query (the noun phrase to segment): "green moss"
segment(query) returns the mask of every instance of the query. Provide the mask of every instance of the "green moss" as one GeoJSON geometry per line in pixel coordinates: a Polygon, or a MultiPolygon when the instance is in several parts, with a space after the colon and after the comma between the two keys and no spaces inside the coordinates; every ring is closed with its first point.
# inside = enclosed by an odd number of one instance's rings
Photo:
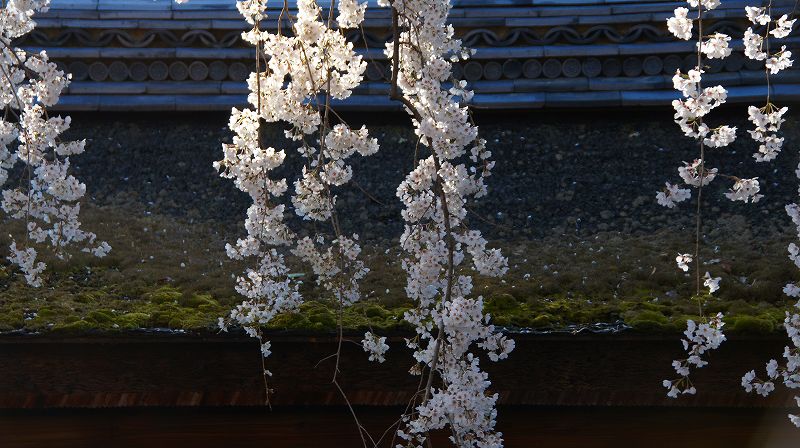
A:
{"type": "Polygon", "coordinates": [[[658,313],[663,314],[668,311],[668,307],[664,305],[645,301],[638,304],[643,310],[652,311],[658,313]]]}
{"type": "Polygon", "coordinates": [[[544,313],[537,316],[531,320],[531,327],[538,328],[544,328],[556,326],[560,323],[559,319],[554,316],[550,314],[544,313]]]}
{"type": "Polygon", "coordinates": [[[38,318],[45,320],[49,320],[57,318],[61,310],[57,310],[49,306],[45,306],[38,309],[37,314],[38,312],[38,318]]]}
{"type": "Polygon", "coordinates": [[[670,327],[670,323],[666,316],[659,312],[645,309],[645,310],[626,312],[623,316],[626,323],[637,330],[648,330],[662,331],[670,327]]]}
{"type": "Polygon", "coordinates": [[[132,313],[127,313],[120,315],[115,318],[114,323],[117,324],[120,329],[126,330],[142,328],[148,327],[152,317],[148,314],[139,312],[134,312],[132,313]]]}
{"type": "Polygon", "coordinates": [[[301,313],[284,313],[275,317],[269,324],[269,328],[282,329],[307,329],[311,327],[311,323],[307,317],[301,313]]]}
{"type": "Polygon", "coordinates": [[[669,324],[662,328],[663,331],[669,331],[677,333],[681,333],[686,330],[687,321],[691,320],[695,322],[702,322],[703,320],[700,316],[692,314],[679,314],[681,315],[676,315],[669,318],[669,324]]]}
{"type": "Polygon", "coordinates": [[[53,326],[52,331],[59,333],[75,334],[87,332],[96,328],[96,326],[94,323],[84,320],[75,320],[77,321],[66,323],[60,323],[53,326]]]}
{"type": "Polygon", "coordinates": [[[569,304],[566,300],[560,299],[555,301],[551,302],[545,304],[544,309],[548,312],[555,314],[559,314],[567,312],[571,308],[569,304]]]}
{"type": "Polygon", "coordinates": [[[759,317],[749,316],[736,316],[728,319],[728,327],[731,332],[753,334],[768,334],[775,331],[775,324],[768,319],[759,317]]]}
{"type": "Polygon", "coordinates": [[[486,312],[496,315],[500,312],[507,312],[516,310],[520,305],[518,301],[510,294],[506,293],[494,296],[487,300],[484,306],[486,312]]]}
{"type": "Polygon", "coordinates": [[[205,294],[194,294],[185,299],[183,295],[178,299],[181,306],[185,307],[198,308],[205,306],[206,308],[219,307],[220,305],[211,295],[205,294]]]}
{"type": "Polygon", "coordinates": [[[493,319],[492,321],[495,325],[508,327],[513,326],[513,320],[512,316],[500,315],[493,315],[493,319]]]}
{"type": "MultiPolygon", "coordinates": [[[[383,307],[376,304],[370,303],[365,306],[363,311],[365,316],[369,318],[385,318],[391,313],[383,307]]],[[[354,307],[353,310],[357,312],[358,308],[354,307]]]]}
{"type": "Polygon", "coordinates": [[[174,317],[169,323],[169,327],[175,329],[202,329],[207,330],[214,327],[216,325],[216,321],[209,322],[209,319],[204,315],[200,313],[188,313],[174,317]]]}
{"type": "Polygon", "coordinates": [[[1,315],[0,318],[0,331],[10,331],[20,329],[24,327],[24,322],[22,316],[1,315]]]}
{"type": "Polygon", "coordinates": [[[383,316],[374,316],[371,318],[364,314],[360,314],[351,310],[346,310],[342,316],[342,324],[344,328],[353,329],[357,329],[359,330],[369,328],[373,322],[383,322],[383,316]]]}
{"type": "Polygon", "coordinates": [[[86,316],[85,320],[103,327],[111,325],[114,321],[115,317],[111,312],[102,310],[93,310],[86,316]]]}
{"type": "MultiPolygon", "coordinates": [[[[225,258],[224,243],[236,238],[221,231],[216,224],[182,221],[166,217],[133,215],[127,210],[86,208],[83,220],[87,228],[97,229],[115,247],[110,257],[101,260],[79,254],[70,262],[49,261],[43,288],[29,288],[20,274],[0,260],[0,331],[117,331],[157,327],[202,331],[215,328],[218,317],[226,315],[242,298],[235,293],[231,274],[243,272],[245,264],[225,258]]],[[[698,304],[692,297],[691,280],[674,268],[674,254],[685,242],[685,233],[662,233],[640,236],[605,233],[590,241],[566,236],[495,242],[509,257],[509,271],[503,279],[484,278],[467,269],[457,274],[474,275],[473,297],[482,296],[492,323],[500,326],[546,328],[622,320],[639,330],[681,332],[688,317],[697,320],[698,304]]],[[[299,313],[288,313],[275,317],[269,328],[328,332],[336,328],[339,318],[347,330],[410,330],[402,315],[413,306],[405,294],[405,276],[395,250],[364,244],[363,260],[371,270],[361,285],[364,299],[341,313],[325,291],[305,277],[301,290],[306,301],[299,313]]],[[[785,241],[764,242],[758,253],[743,251],[738,243],[720,248],[726,268],[711,273],[722,276],[725,287],[718,292],[719,298],[703,297],[705,315],[723,311],[729,328],[737,332],[761,333],[780,332],[785,310],[792,308],[779,289],[795,274],[784,259],[785,241]]],[[[288,255],[287,262],[293,272],[303,272],[304,267],[288,255]]],[[[7,222],[0,222],[0,240],[13,231],[7,222]]]]}
{"type": "Polygon", "coordinates": [[[310,328],[308,329],[322,331],[335,329],[337,325],[337,318],[334,312],[324,304],[320,302],[306,302],[300,306],[300,311],[310,321],[310,328]]]}
{"type": "Polygon", "coordinates": [[[757,313],[757,307],[753,304],[747,302],[741,299],[737,299],[728,303],[728,312],[732,315],[751,315],[757,313]]]}
{"type": "Polygon", "coordinates": [[[103,291],[82,291],[74,295],[74,300],[79,303],[92,303],[97,302],[103,299],[105,295],[103,291]]]}
{"type": "Polygon", "coordinates": [[[709,314],[713,314],[722,313],[726,315],[730,314],[730,306],[731,304],[726,301],[721,300],[717,299],[709,298],[704,301],[704,311],[709,314]]]}
{"type": "Polygon", "coordinates": [[[169,286],[165,286],[146,295],[146,299],[153,303],[161,304],[165,303],[180,302],[183,298],[183,293],[175,288],[169,286]]]}
{"type": "Polygon", "coordinates": [[[782,326],[785,319],[785,309],[777,309],[767,304],[763,304],[760,308],[759,313],[757,317],[770,321],[773,325],[773,326],[777,328],[782,326]]]}
{"type": "Polygon", "coordinates": [[[177,322],[179,313],[177,307],[162,307],[154,310],[151,314],[151,322],[154,327],[171,328],[170,322],[177,322]]]}

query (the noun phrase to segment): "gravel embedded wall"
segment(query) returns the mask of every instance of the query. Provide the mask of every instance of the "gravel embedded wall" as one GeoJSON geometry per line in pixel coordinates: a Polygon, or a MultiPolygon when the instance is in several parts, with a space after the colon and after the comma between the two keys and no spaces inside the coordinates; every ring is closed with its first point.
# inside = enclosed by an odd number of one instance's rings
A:
{"type": "MultiPolygon", "coordinates": [[[[641,236],[666,228],[683,228],[694,223],[693,205],[686,203],[671,211],[656,204],[655,195],[665,181],[678,182],[677,166],[696,157],[697,148],[671,121],[671,113],[632,111],[628,113],[486,114],[477,116],[481,134],[485,138],[497,164],[489,183],[490,195],[472,208],[471,222],[496,239],[533,238],[562,234],[584,236],[609,231],[641,236]]],[[[224,113],[163,115],[74,115],[72,135],[89,138],[86,154],[74,158],[74,166],[96,204],[139,207],[143,212],[214,221],[225,226],[240,222],[248,205],[248,198],[215,174],[211,163],[221,157],[220,142],[231,140],[224,113]]],[[[796,197],[797,181],[793,174],[798,157],[792,149],[800,132],[800,123],[792,116],[786,124],[786,148],[775,163],[756,164],[750,155],[757,147],[747,136],[743,108],[735,108],[714,119],[739,126],[739,141],[723,151],[710,151],[709,164],[724,173],[760,178],[764,200],[755,205],[732,203],[722,196],[732,182],[719,178],[704,192],[705,231],[735,223],[758,236],[788,235],[789,222],[782,208],[796,197]]],[[[336,192],[344,226],[369,238],[394,239],[403,231],[395,188],[412,167],[415,140],[405,115],[383,114],[376,120],[366,116],[352,116],[351,125],[369,119],[368,125],[381,144],[380,152],[368,158],[354,157],[354,184],[336,192]]],[[[266,143],[276,147],[285,143],[278,125],[267,128],[266,143]]],[[[290,176],[299,171],[297,155],[288,150],[286,169],[281,174],[290,176]]]]}

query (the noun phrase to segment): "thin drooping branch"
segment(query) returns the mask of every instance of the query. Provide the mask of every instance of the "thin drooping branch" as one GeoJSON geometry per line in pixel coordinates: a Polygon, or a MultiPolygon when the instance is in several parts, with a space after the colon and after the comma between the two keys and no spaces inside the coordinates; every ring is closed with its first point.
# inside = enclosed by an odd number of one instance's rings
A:
{"type": "MultiPolygon", "coordinates": [[[[237,290],[248,299],[219,322],[224,330],[230,322],[243,326],[247,333],[259,339],[263,359],[270,355],[270,342],[263,339],[262,327],[279,313],[297,311],[302,301],[297,282],[293,282],[283,256],[283,251],[293,254],[310,267],[319,285],[332,296],[338,307],[338,339],[332,381],[350,410],[365,448],[373,441],[360,422],[339,381],[342,341],[342,315],[344,308],[360,299],[359,282],[368,271],[359,257],[358,235],[344,235],[336,211],[334,189],[350,180],[353,171],[346,159],[357,153],[367,157],[378,150],[377,140],[369,137],[366,127],[355,130],[342,120],[333,126],[331,100],[347,98],[362,80],[366,65],[345,38],[342,29],[358,27],[363,18],[364,4],[346,0],[340,2],[336,19],[341,29],[332,29],[335,3],[331,2],[326,18],[314,0],[300,0],[297,4],[297,15],[290,15],[286,0],[280,13],[277,35],[261,30],[260,23],[266,15],[266,3],[262,0],[237,1],[237,8],[252,27],[242,38],[256,47],[256,71],[247,79],[250,93],[248,100],[255,110],[233,110],[230,125],[236,134],[233,145],[224,145],[225,159],[217,164],[222,176],[233,179],[237,187],[249,193],[254,202],[245,224],[249,236],[228,247],[229,256],[238,259],[256,257],[258,266],[237,279],[237,290]],[[298,238],[282,220],[286,206],[279,201],[288,189],[286,179],[272,180],[269,173],[283,163],[286,153],[267,146],[262,137],[262,122],[286,122],[289,126],[285,135],[298,144],[296,148],[304,163],[300,178],[295,183],[291,201],[294,213],[313,224],[315,237],[298,238]],[[318,222],[330,225],[333,236],[327,243],[325,235],[316,232],[318,222]],[[283,34],[285,21],[292,27],[291,37],[283,34]]],[[[264,368],[265,390],[270,393],[266,380],[269,371],[264,368]]],[[[381,360],[383,347],[377,346],[381,360]]]]}
{"type": "Polygon", "coordinates": [[[481,275],[500,276],[507,270],[507,262],[497,249],[488,249],[481,233],[464,226],[467,198],[480,197],[486,193],[484,181],[491,168],[484,140],[479,139],[467,107],[460,103],[472,97],[460,80],[448,89],[442,85],[451,78],[452,59],[466,58],[469,54],[453,36],[452,26],[446,23],[450,8],[449,1],[397,0],[391,4],[393,40],[385,51],[392,63],[390,98],[400,102],[411,117],[418,139],[414,149],[415,167],[396,192],[406,207],[403,213],[406,225],[400,242],[406,254],[402,264],[408,275],[407,291],[417,306],[405,314],[405,319],[416,327],[417,337],[407,340],[418,363],[411,370],[421,375],[419,399],[414,411],[403,416],[404,425],[396,435],[414,446],[431,445],[430,431],[450,427],[452,440],[460,446],[492,446],[502,443],[502,436],[494,431],[496,394],[487,393],[486,374],[480,370],[477,358],[471,351],[473,344],[488,351],[492,361],[505,358],[513,348],[513,342],[494,330],[483,310],[482,297],[471,299],[472,279],[459,266],[467,256],[481,275]],[[467,156],[482,169],[461,163],[461,156],[467,156]],[[419,156],[420,147],[427,148],[429,156],[419,156]]]}
{"type": "MultiPolygon", "coordinates": [[[[756,129],[749,131],[753,140],[759,144],[758,151],[752,155],[757,162],[767,162],[776,158],[781,150],[784,138],[778,135],[784,120],[783,115],[788,111],[786,107],[779,108],[771,102],[770,76],[792,66],[791,53],[784,45],[778,53],[771,53],[770,43],[773,38],[780,39],[787,37],[790,33],[796,20],[785,14],[778,19],[772,18],[772,1],[765,7],[745,7],[748,18],[753,25],[765,26],[763,35],[755,34],[752,28],[747,29],[744,36],[745,54],[748,58],[759,61],[765,60],[766,96],[766,103],[764,107],[749,106],[748,111],[749,118],[756,129]]],[[[770,359],[765,366],[766,377],[761,378],[753,369],[743,375],[741,384],[746,392],[752,392],[765,397],[774,391],[777,384],[781,383],[788,389],[800,389],[800,312],[800,302],[796,302],[791,311],[786,311],[783,326],[792,345],[784,347],[783,356],[785,361],[780,363],[775,359],[770,359]]],[[[785,206],[786,211],[796,228],[798,238],[800,238],[800,207],[796,202],[785,206]]],[[[796,267],[800,269],[800,249],[794,241],[788,245],[789,259],[793,261],[796,267]]],[[[785,285],[783,292],[788,296],[794,298],[800,297],[800,288],[794,281],[785,285]]],[[[788,414],[788,418],[795,426],[800,427],[800,415],[788,414]]],[[[800,407],[800,395],[795,395],[795,399],[800,407]]],[[[795,175],[800,178],[800,163],[795,175]]],[[[790,15],[794,17],[795,11],[790,15]]]]}
{"type": "MultiPolygon", "coordinates": [[[[729,43],[732,37],[718,32],[704,36],[706,13],[720,6],[719,0],[694,0],[688,2],[697,12],[695,19],[688,18],[689,9],[680,6],[667,21],[668,30],[680,39],[691,41],[696,24],[696,66],[685,74],[678,70],[673,78],[674,87],[681,92],[683,98],[673,101],[676,122],[684,133],[698,142],[699,158],[679,168],[679,174],[686,184],[697,189],[694,234],[694,250],[692,254],[678,254],[676,261],[679,269],[687,273],[694,262],[694,297],[698,302],[699,324],[689,318],[683,344],[688,357],[672,361],[672,365],[679,376],[676,380],[663,380],[663,386],[668,389],[668,396],[674,398],[681,394],[694,394],[696,390],[689,376],[692,368],[701,368],[708,364],[701,356],[718,347],[726,338],[722,331],[724,324],[722,312],[710,317],[705,316],[703,302],[720,288],[721,277],[713,277],[708,271],[702,276],[701,242],[702,236],[704,187],[719,176],[733,180],[733,185],[725,195],[729,200],[755,204],[762,198],[758,178],[747,179],[719,173],[716,168],[708,168],[707,156],[712,149],[726,147],[736,139],[736,127],[727,126],[709,127],[706,121],[707,114],[727,101],[727,91],[723,86],[703,87],[704,59],[723,59],[732,53],[729,43]],[[708,289],[707,293],[702,292],[701,282],[708,289]]],[[[767,133],[777,132],[782,121],[780,117],[785,110],[774,111],[768,99],[768,105],[761,109],[750,107],[749,114],[757,129],[750,132],[754,139],[763,143],[754,157],[759,162],[773,160],[780,150],[782,139],[767,133]]],[[[784,51],[772,55],[761,50],[764,38],[748,28],[744,34],[745,55],[751,59],[766,60],[767,69],[774,72],[792,64],[785,59],[792,54],[784,51]]],[[[671,208],[691,197],[691,190],[667,183],[665,189],[656,195],[659,204],[671,208]]],[[[767,25],[772,20],[763,8],[745,7],[748,19],[755,24],[767,25]]],[[[788,35],[792,25],[785,16],[780,19],[778,35],[788,35]]],[[[765,36],[771,33],[768,25],[765,36]]]]}
{"type": "Polygon", "coordinates": [[[80,217],[80,200],[85,194],[86,186],[78,181],[70,172],[70,157],[84,152],[85,141],[64,142],[59,136],[70,127],[71,117],[50,117],[46,109],[55,105],[71,79],[52,62],[45,51],[34,53],[13,46],[13,42],[35,29],[34,15],[47,9],[49,4],[45,1],[3,3],[0,20],[3,25],[0,31],[0,90],[3,94],[0,106],[5,110],[4,117],[0,122],[0,186],[7,182],[10,170],[20,161],[24,164],[17,188],[3,188],[2,207],[8,219],[20,220],[25,223],[24,237],[19,245],[16,237],[11,235],[8,260],[19,268],[30,286],[38,287],[43,285],[42,275],[47,265],[40,260],[38,248],[50,248],[55,258],[66,259],[71,258],[70,246],[78,246],[81,251],[103,258],[112,248],[105,242],[96,241],[96,235],[81,228],[80,217]],[[5,121],[11,115],[15,121],[5,121]]]}

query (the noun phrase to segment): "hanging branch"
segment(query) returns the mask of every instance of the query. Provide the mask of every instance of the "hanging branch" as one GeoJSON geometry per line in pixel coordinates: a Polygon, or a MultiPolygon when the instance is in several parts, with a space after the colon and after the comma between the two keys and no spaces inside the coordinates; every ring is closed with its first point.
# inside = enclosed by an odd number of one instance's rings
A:
{"type": "Polygon", "coordinates": [[[486,373],[480,370],[477,356],[471,351],[473,344],[488,351],[490,360],[504,359],[513,348],[513,342],[495,330],[484,313],[482,297],[469,298],[473,284],[463,265],[466,257],[480,274],[499,277],[507,271],[507,262],[497,249],[486,249],[487,242],[478,231],[468,229],[464,224],[467,200],[486,195],[485,180],[494,164],[488,160],[491,155],[470,119],[468,108],[456,100],[472,97],[464,82],[459,82],[449,89],[442,85],[451,79],[451,62],[470,56],[453,37],[453,27],[446,24],[450,8],[449,1],[424,2],[415,0],[398,0],[390,4],[392,11],[393,41],[387,45],[386,54],[392,63],[390,98],[399,101],[410,115],[421,146],[427,148],[430,155],[417,160],[416,167],[399,186],[397,194],[406,207],[402,214],[407,224],[400,242],[406,255],[402,264],[408,276],[407,292],[417,306],[405,314],[405,319],[416,327],[417,336],[406,341],[418,363],[412,369],[412,373],[421,375],[419,392],[414,395],[397,436],[413,445],[430,444],[430,432],[448,426],[456,446],[495,446],[502,443],[502,434],[494,431],[497,395],[487,393],[488,381],[486,373]],[[458,162],[467,157],[476,167],[458,162]]]}
{"type": "Polygon", "coordinates": [[[49,0],[38,0],[24,2],[3,2],[0,17],[3,27],[0,31],[0,105],[5,111],[4,118],[0,120],[0,186],[8,181],[9,170],[19,162],[25,164],[17,188],[7,188],[2,190],[2,208],[7,217],[25,222],[25,233],[22,242],[12,237],[8,259],[21,270],[30,286],[39,287],[43,284],[42,274],[46,268],[45,262],[39,260],[37,248],[49,248],[57,258],[66,259],[72,257],[67,248],[74,246],[97,257],[105,257],[112,248],[105,242],[97,241],[94,233],[81,229],[80,216],[80,201],[85,194],[86,186],[70,174],[70,156],[81,154],[85,149],[85,141],[63,142],[59,136],[70,127],[71,117],[49,117],[46,108],[55,105],[70,81],[70,77],[59,70],[44,51],[33,53],[13,46],[12,42],[33,30],[37,24],[32,18],[36,13],[47,11],[49,0]],[[10,116],[16,121],[6,121],[10,116]]]}
{"type": "MultiPolygon", "coordinates": [[[[759,61],[765,61],[766,103],[764,107],[749,106],[748,111],[749,119],[756,129],[748,131],[755,142],[759,143],[759,150],[752,155],[757,162],[768,162],[775,159],[781,150],[784,139],[778,135],[781,127],[784,122],[783,115],[788,111],[788,107],[779,108],[771,102],[771,76],[793,65],[790,52],[783,45],[777,53],[770,52],[770,42],[773,38],[782,39],[790,34],[796,19],[791,19],[785,14],[777,19],[772,18],[772,1],[765,7],[745,7],[747,17],[754,26],[764,26],[763,34],[756,34],[750,26],[744,34],[745,54],[748,58],[759,61]]],[[[747,393],[753,392],[765,397],[775,390],[776,382],[780,382],[788,389],[800,389],[800,314],[796,313],[800,306],[800,302],[796,302],[793,312],[785,312],[784,327],[793,346],[784,346],[783,356],[786,363],[780,364],[774,358],[767,362],[765,367],[766,379],[760,379],[754,369],[744,374],[741,384],[747,393]]],[[[798,238],[800,238],[800,208],[795,202],[784,207],[796,227],[798,238]]],[[[800,250],[794,242],[788,245],[789,259],[793,261],[796,267],[800,268],[800,250]]],[[[795,283],[788,283],[782,290],[788,297],[800,298],[800,287],[795,283]]],[[[800,427],[800,415],[788,414],[789,419],[795,426],[800,427]]],[[[795,400],[800,407],[800,395],[795,395],[795,400]]],[[[795,174],[800,178],[800,164],[795,174]]]]}

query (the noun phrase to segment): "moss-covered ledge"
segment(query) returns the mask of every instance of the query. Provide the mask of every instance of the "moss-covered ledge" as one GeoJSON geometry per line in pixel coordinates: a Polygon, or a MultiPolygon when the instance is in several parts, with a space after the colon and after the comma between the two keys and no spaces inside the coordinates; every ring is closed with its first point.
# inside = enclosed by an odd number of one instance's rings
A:
{"type": "MultiPolygon", "coordinates": [[[[242,263],[226,259],[224,245],[238,234],[237,226],[228,235],[212,222],[182,220],[110,207],[101,210],[87,205],[84,220],[115,245],[110,256],[100,260],[80,253],[67,262],[49,258],[42,288],[29,288],[23,277],[4,260],[0,260],[0,333],[106,334],[156,328],[196,332],[215,332],[215,323],[241,300],[234,290],[234,275],[244,270],[242,263]]],[[[601,232],[590,238],[566,235],[493,241],[509,258],[509,272],[501,279],[474,278],[474,295],[482,295],[494,324],[512,329],[542,330],[618,322],[642,332],[674,333],[682,330],[687,319],[698,319],[698,302],[692,299],[691,278],[674,267],[674,255],[684,242],[685,234],[666,230],[644,235],[629,235],[618,232],[601,232]]],[[[720,257],[710,269],[723,278],[719,297],[703,298],[704,313],[724,312],[730,334],[780,334],[785,313],[794,307],[780,289],[797,275],[783,254],[787,241],[778,238],[753,241],[746,232],[737,232],[737,239],[720,244],[720,257]]],[[[364,245],[363,258],[371,270],[360,286],[365,299],[343,313],[345,329],[404,330],[403,313],[414,305],[405,297],[405,275],[400,265],[401,256],[393,241],[374,241],[364,245]]],[[[328,332],[336,326],[336,307],[317,286],[302,264],[289,258],[290,268],[301,284],[301,291],[308,300],[299,313],[280,316],[271,323],[271,328],[328,332]]],[[[1,223],[0,246],[7,246],[5,232],[15,230],[11,223],[1,223]]],[[[726,221],[730,234],[741,227],[735,217],[726,221]]]]}
{"type": "MultiPolygon", "coordinates": [[[[149,287],[131,286],[133,297],[123,294],[118,287],[83,288],[74,294],[48,295],[45,290],[39,299],[17,301],[7,298],[0,300],[0,333],[85,334],[122,334],[134,331],[157,329],[204,334],[215,333],[218,318],[225,315],[236,302],[236,298],[189,291],[173,286],[156,284],[149,287]]],[[[585,327],[600,323],[616,323],[617,328],[644,334],[652,331],[663,335],[683,331],[687,319],[699,320],[697,300],[661,299],[646,295],[636,298],[603,300],[573,297],[526,297],[525,290],[489,295],[484,306],[495,324],[512,332],[528,331],[543,332],[585,327]]],[[[704,298],[705,313],[725,312],[728,333],[750,335],[780,335],[786,311],[793,309],[792,301],[766,302],[704,298]]],[[[345,310],[342,319],[344,329],[355,331],[370,329],[380,332],[410,330],[403,320],[403,313],[411,307],[411,303],[401,302],[392,304],[378,299],[368,299],[345,310]]],[[[337,312],[335,304],[321,300],[310,300],[302,305],[299,312],[282,314],[270,323],[269,329],[324,333],[336,330],[337,312]]]]}

